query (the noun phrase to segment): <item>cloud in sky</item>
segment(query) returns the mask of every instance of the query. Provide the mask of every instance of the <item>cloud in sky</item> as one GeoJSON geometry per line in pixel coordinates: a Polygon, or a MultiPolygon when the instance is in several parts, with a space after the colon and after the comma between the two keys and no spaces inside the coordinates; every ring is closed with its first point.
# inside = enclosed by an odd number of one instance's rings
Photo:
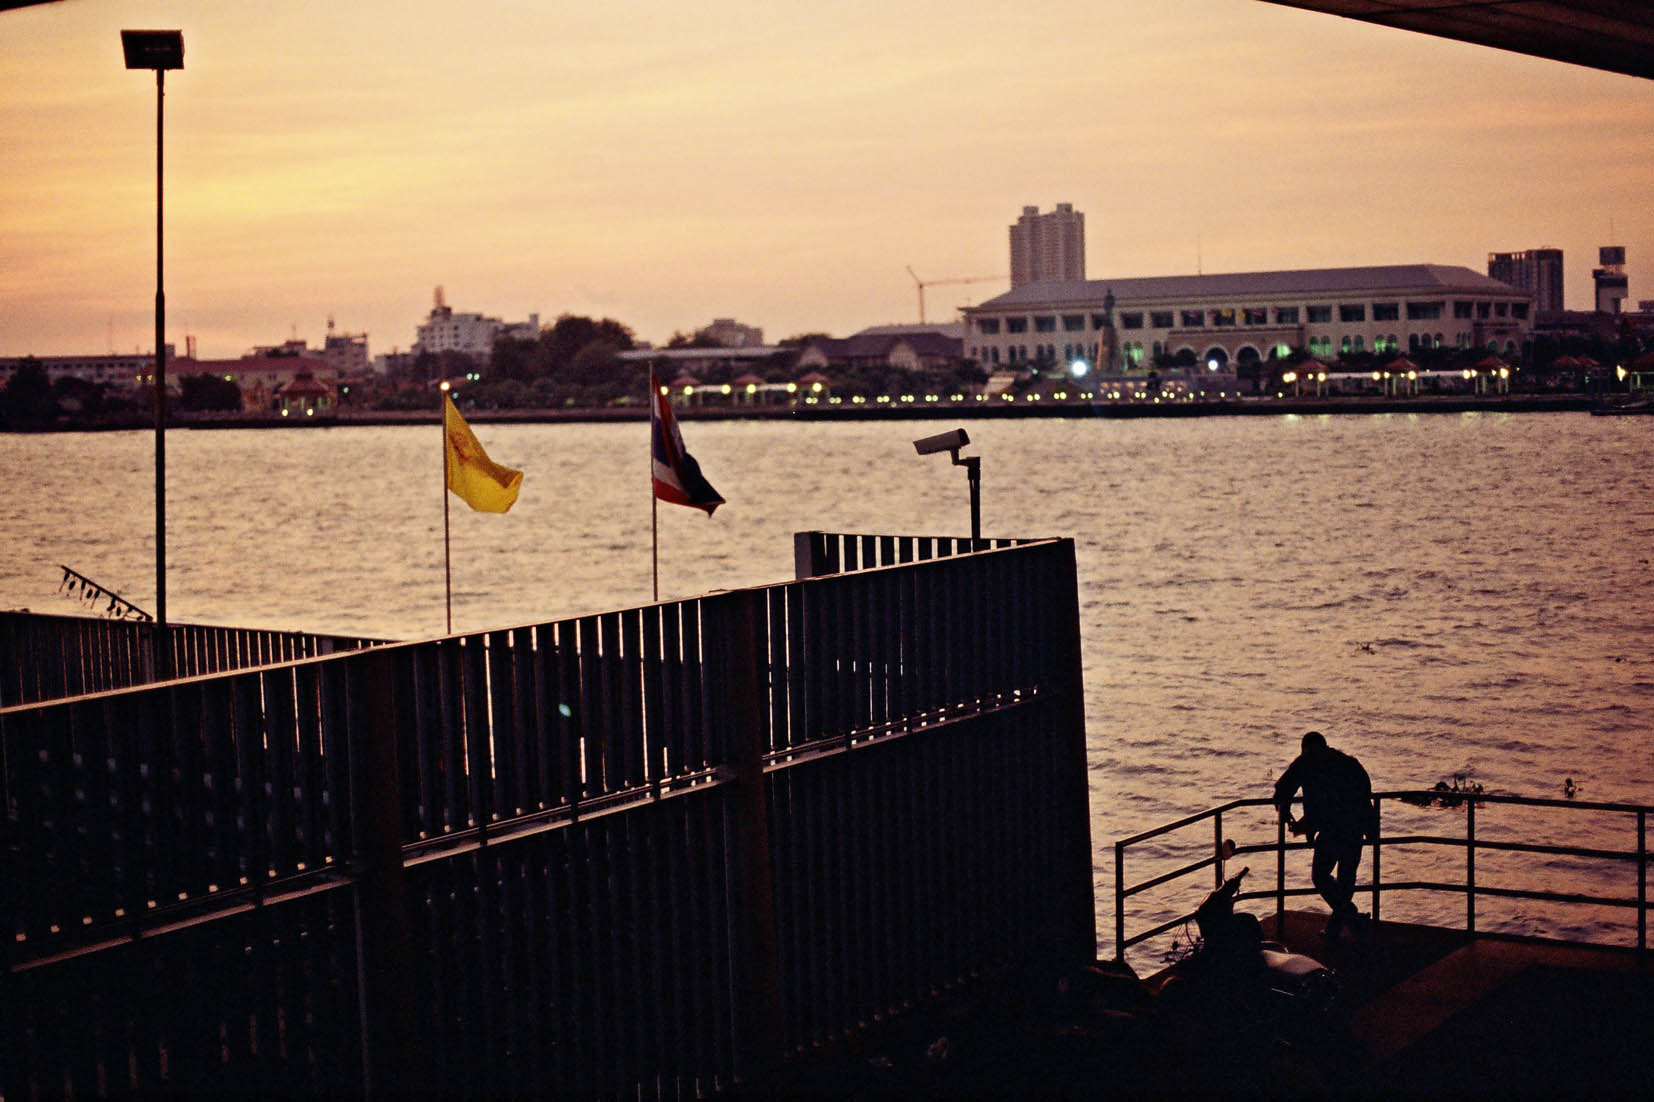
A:
{"type": "MultiPolygon", "coordinates": [[[[154,266],[154,83],[121,67],[120,28],[182,27],[187,67],[166,83],[166,232],[169,339],[196,334],[204,355],[225,356],[296,333],[318,343],[328,314],[382,351],[409,345],[439,283],[454,307],[514,319],[571,312],[612,315],[656,343],[722,315],[763,326],[769,337],[914,319],[917,307],[908,264],[929,280],[1004,273],[1007,226],[1026,204],[1072,203],[1087,214],[1088,270],[1095,277],[1427,261],[1481,268],[1489,250],[1564,247],[1570,305],[1586,305],[1597,244],[1628,246],[1634,297],[1654,297],[1654,219],[1645,202],[1654,181],[1654,83],[1241,0],[1182,0],[1175,4],[1038,0],[1023,4],[627,0],[601,5],[272,0],[252,8],[195,0],[151,4],[79,0],[0,14],[0,144],[0,355],[150,348],[154,266]]],[[[929,293],[929,317],[999,289],[975,283],[929,293]]]]}

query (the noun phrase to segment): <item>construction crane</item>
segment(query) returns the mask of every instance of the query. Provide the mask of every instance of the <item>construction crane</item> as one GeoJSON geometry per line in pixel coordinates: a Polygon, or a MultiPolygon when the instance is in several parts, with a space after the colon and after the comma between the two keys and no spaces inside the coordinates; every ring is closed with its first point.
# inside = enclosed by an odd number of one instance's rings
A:
{"type": "Polygon", "coordinates": [[[906,269],[916,284],[918,296],[919,320],[921,324],[925,323],[925,306],[924,291],[927,286],[933,286],[1003,281],[1008,280],[1007,276],[1001,275],[986,277],[961,277],[933,280],[922,280],[913,270],[910,265],[906,269]]]}

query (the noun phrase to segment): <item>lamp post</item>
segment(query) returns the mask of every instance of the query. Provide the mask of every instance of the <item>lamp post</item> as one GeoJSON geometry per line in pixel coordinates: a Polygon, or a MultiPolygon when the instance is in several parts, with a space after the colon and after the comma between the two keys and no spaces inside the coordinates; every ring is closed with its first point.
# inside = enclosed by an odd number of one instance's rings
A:
{"type": "Polygon", "coordinates": [[[154,69],[156,76],[157,99],[156,128],[156,233],[155,360],[153,383],[155,409],[156,617],[154,640],[154,667],[157,680],[171,676],[165,578],[165,428],[167,417],[167,397],[165,377],[165,305],[163,275],[163,135],[164,71],[183,68],[183,44],[180,30],[121,30],[126,69],[154,69]]]}

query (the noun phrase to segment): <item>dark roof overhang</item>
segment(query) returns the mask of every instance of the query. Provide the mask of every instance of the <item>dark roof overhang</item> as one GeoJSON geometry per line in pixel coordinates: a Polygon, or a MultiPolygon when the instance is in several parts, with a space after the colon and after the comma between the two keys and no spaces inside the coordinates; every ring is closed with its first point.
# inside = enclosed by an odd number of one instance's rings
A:
{"type": "Polygon", "coordinates": [[[1647,79],[1654,79],[1654,7],[1645,0],[1263,0],[1280,5],[1309,10],[1647,79]]]}

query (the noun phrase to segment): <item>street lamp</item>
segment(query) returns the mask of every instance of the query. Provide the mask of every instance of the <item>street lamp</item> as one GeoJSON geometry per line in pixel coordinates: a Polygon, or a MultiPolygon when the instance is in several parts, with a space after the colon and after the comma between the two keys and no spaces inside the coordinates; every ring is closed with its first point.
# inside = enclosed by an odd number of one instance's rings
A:
{"type": "Polygon", "coordinates": [[[154,643],[155,677],[163,680],[171,675],[165,580],[165,428],[167,417],[167,396],[165,378],[165,307],[163,273],[163,133],[164,71],[183,68],[183,44],[180,30],[121,30],[126,69],[154,69],[157,89],[156,163],[156,241],[155,362],[153,385],[155,398],[156,612],[154,643]]]}

